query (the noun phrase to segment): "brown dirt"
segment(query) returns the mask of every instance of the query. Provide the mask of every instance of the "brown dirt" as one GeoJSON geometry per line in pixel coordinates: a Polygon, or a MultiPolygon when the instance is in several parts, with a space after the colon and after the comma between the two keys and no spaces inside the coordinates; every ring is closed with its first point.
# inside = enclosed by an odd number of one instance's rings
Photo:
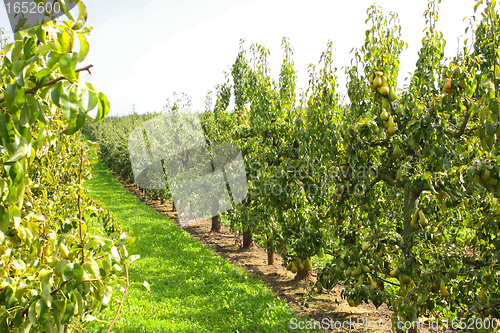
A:
{"type": "MultiPolygon", "coordinates": [[[[368,322],[379,322],[384,324],[390,322],[391,312],[385,304],[377,309],[371,304],[362,304],[357,307],[350,307],[345,299],[341,298],[342,286],[337,286],[334,290],[318,294],[316,290],[312,293],[315,297],[307,299],[308,307],[304,306],[305,299],[316,279],[316,271],[312,271],[312,275],[309,280],[298,281],[294,279],[295,274],[287,271],[280,256],[275,255],[275,266],[267,265],[267,253],[263,247],[254,243],[248,250],[241,247],[242,239],[229,230],[223,223],[221,233],[211,233],[211,220],[207,220],[182,228],[204,245],[212,248],[214,252],[230,262],[243,268],[254,277],[266,283],[272,290],[275,296],[286,301],[294,310],[297,314],[306,315],[315,320],[322,321],[324,317],[335,322],[355,321],[362,317],[368,322]]],[[[114,176],[122,183],[124,187],[153,209],[170,218],[180,227],[172,203],[166,202],[162,204],[160,200],[148,200],[139,188],[135,185],[122,180],[118,175],[113,172],[114,176]]],[[[362,332],[392,332],[388,329],[379,329],[367,328],[362,325],[353,327],[347,331],[355,333],[362,332]]],[[[347,330],[322,330],[326,332],[344,332],[347,330]]]]}

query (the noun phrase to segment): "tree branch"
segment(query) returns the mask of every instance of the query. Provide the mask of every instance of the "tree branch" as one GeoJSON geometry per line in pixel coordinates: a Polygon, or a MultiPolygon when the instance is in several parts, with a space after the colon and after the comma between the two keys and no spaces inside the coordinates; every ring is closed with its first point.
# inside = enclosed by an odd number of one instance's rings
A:
{"type": "MultiPolygon", "coordinates": [[[[67,80],[67,78],[63,77],[59,77],[59,78],[51,80],[45,83],[41,86],[32,88],[24,92],[25,95],[29,94],[33,94],[37,91],[43,88],[48,86],[53,85],[58,82],[63,80],[67,80]]],[[[85,67],[75,70],[75,72],[85,71],[86,70],[90,73],[91,73],[89,69],[93,67],[93,65],[89,65],[85,67]]],[[[5,98],[0,98],[0,104],[4,102],[5,100],[5,98]]]]}
{"type": "Polygon", "coordinates": [[[469,106],[467,102],[467,113],[460,127],[457,131],[453,132],[448,130],[445,130],[445,132],[448,136],[458,138],[463,135],[467,126],[467,124],[470,119],[471,115],[469,111],[469,106]]]}
{"type": "MultiPolygon", "coordinates": [[[[125,271],[126,275],[126,287],[124,291],[118,307],[117,311],[113,320],[110,324],[110,325],[106,333],[110,333],[112,328],[114,325],[118,317],[126,295],[130,286],[129,278],[129,274],[127,264],[124,264],[125,271]]],[[[119,250],[118,252],[120,257],[122,260],[122,256],[119,250]]]]}

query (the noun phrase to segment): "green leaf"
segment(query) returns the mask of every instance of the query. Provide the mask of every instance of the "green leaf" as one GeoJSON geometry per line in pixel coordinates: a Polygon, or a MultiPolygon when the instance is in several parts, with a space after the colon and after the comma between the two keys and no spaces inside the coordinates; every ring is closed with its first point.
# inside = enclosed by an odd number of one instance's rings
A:
{"type": "Polygon", "coordinates": [[[37,319],[37,323],[40,324],[44,322],[45,322],[49,315],[49,312],[50,308],[46,306],[46,305],[41,299],[39,302],[40,307],[39,310],[39,314],[37,319]]]}
{"type": "Polygon", "coordinates": [[[12,71],[14,75],[15,76],[16,76],[21,73],[22,73],[23,69],[27,66],[27,62],[24,60],[18,60],[13,64],[12,71]]]}
{"type": "Polygon", "coordinates": [[[63,281],[67,281],[73,278],[73,270],[74,264],[72,263],[68,263],[64,268],[62,275],[63,281]]]}
{"type": "Polygon", "coordinates": [[[494,99],[490,101],[489,105],[489,109],[495,114],[499,112],[500,110],[499,106],[499,102],[495,99],[494,99]]]}
{"type": "Polygon", "coordinates": [[[89,51],[89,44],[86,39],[84,35],[80,33],[77,33],[78,36],[80,41],[80,50],[79,55],[78,62],[82,62],[86,57],[89,51]]]}
{"type": "Polygon", "coordinates": [[[14,142],[15,140],[15,132],[11,116],[2,112],[0,112],[0,135],[4,141],[5,143],[9,144],[14,142]]]}
{"type": "Polygon", "coordinates": [[[34,325],[38,324],[37,323],[36,310],[36,306],[37,302],[33,302],[30,307],[28,313],[28,318],[30,322],[34,325]]]}
{"type": "Polygon", "coordinates": [[[100,278],[99,267],[99,266],[95,260],[91,258],[87,258],[83,266],[84,271],[86,272],[94,278],[98,279],[100,278]]]}
{"type": "Polygon", "coordinates": [[[72,29],[75,30],[81,29],[83,27],[87,20],[87,12],[85,6],[82,1],[80,1],[78,2],[79,14],[78,19],[76,23],[74,25],[73,23],[72,29]]]}
{"type": "Polygon", "coordinates": [[[98,113],[96,117],[96,121],[100,121],[104,119],[108,114],[110,108],[110,104],[107,98],[103,93],[99,93],[98,98],[99,105],[98,109],[98,113]]]}
{"type": "Polygon", "coordinates": [[[59,62],[59,67],[62,75],[69,80],[75,80],[76,78],[75,68],[79,57],[78,53],[74,52],[75,53],[67,53],[63,55],[59,62]]]}
{"type": "Polygon", "coordinates": [[[52,101],[56,106],[61,107],[60,102],[60,97],[63,92],[62,81],[58,81],[52,88],[51,93],[51,97],[52,101]]]}
{"type": "Polygon", "coordinates": [[[111,249],[110,253],[111,255],[112,263],[120,263],[121,261],[121,259],[117,248],[113,246],[111,249]]]}
{"type": "Polygon", "coordinates": [[[22,52],[23,46],[23,41],[21,40],[16,40],[14,43],[13,50],[12,48],[11,55],[11,62],[14,63],[19,60],[20,57],[22,52]]]}
{"type": "Polygon", "coordinates": [[[22,137],[19,144],[18,148],[14,154],[4,163],[7,165],[12,165],[16,163],[28,154],[31,150],[31,142],[28,143],[26,139],[22,137]]]}
{"type": "Polygon", "coordinates": [[[2,206],[0,206],[0,231],[4,234],[7,230],[10,224],[10,220],[8,212],[6,214],[5,208],[2,206]]]}
{"type": "Polygon", "coordinates": [[[66,302],[62,316],[61,323],[63,325],[67,324],[73,316],[74,310],[75,305],[69,300],[66,300],[66,302]]]}
{"type": "Polygon", "coordinates": [[[17,114],[17,106],[24,103],[24,91],[20,85],[16,83],[11,83],[6,89],[4,93],[4,96],[7,107],[10,109],[12,114],[17,114]]]}
{"type": "Polygon", "coordinates": [[[8,314],[9,313],[5,312],[0,316],[0,332],[10,332],[10,329],[7,323],[8,314]]]}
{"type": "Polygon", "coordinates": [[[21,212],[17,206],[15,205],[13,205],[13,206],[9,208],[9,212],[10,218],[14,222],[14,226],[17,230],[21,222],[21,212]]]}
{"type": "Polygon", "coordinates": [[[88,102],[88,106],[86,110],[87,112],[92,110],[96,107],[98,100],[97,95],[99,94],[89,89],[87,90],[89,98],[88,102]]]}
{"type": "Polygon", "coordinates": [[[113,291],[110,285],[105,287],[105,292],[102,299],[102,303],[104,306],[108,306],[112,296],[113,291]]]}
{"type": "Polygon", "coordinates": [[[81,128],[82,128],[85,122],[86,114],[84,111],[80,110],[76,118],[73,122],[71,122],[67,129],[64,132],[65,134],[70,135],[74,134],[77,131],[81,128]]]}
{"type": "Polygon", "coordinates": [[[84,272],[83,268],[77,263],[76,262],[73,266],[73,276],[75,280],[78,284],[81,284],[83,280],[83,276],[84,272]]]}
{"type": "Polygon", "coordinates": [[[97,320],[97,318],[89,314],[87,314],[82,318],[82,322],[91,322],[97,320]]]}
{"type": "Polygon", "coordinates": [[[140,255],[132,255],[125,260],[125,264],[127,264],[127,265],[140,258],[140,255]]]}
{"type": "Polygon", "coordinates": [[[40,79],[46,76],[51,74],[53,71],[52,69],[48,68],[44,68],[32,75],[38,79],[40,79]]]}

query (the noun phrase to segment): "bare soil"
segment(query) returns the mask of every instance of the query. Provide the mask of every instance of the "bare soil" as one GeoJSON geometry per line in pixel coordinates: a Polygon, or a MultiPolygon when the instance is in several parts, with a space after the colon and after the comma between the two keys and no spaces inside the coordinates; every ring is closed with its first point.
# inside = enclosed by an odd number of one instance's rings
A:
{"type": "MultiPolygon", "coordinates": [[[[275,255],[275,265],[267,265],[267,253],[263,247],[257,244],[253,244],[247,250],[241,247],[242,239],[229,230],[223,223],[221,233],[211,233],[211,219],[200,222],[182,228],[204,245],[210,247],[214,252],[232,263],[241,267],[251,275],[267,284],[272,290],[275,296],[287,302],[298,315],[306,315],[313,319],[322,322],[323,318],[342,323],[351,321],[354,323],[362,318],[367,322],[374,323],[378,322],[384,325],[389,322],[392,313],[385,304],[377,309],[371,304],[362,304],[357,307],[351,307],[341,296],[342,286],[337,286],[334,290],[318,294],[316,288],[312,292],[313,298],[306,297],[315,281],[317,272],[313,271],[310,279],[299,281],[294,279],[295,274],[287,271],[280,256],[275,255]],[[304,305],[307,299],[307,306],[304,305]]],[[[180,227],[175,210],[170,202],[163,203],[159,200],[149,200],[136,185],[124,181],[117,174],[113,173],[116,178],[122,183],[124,187],[153,209],[172,219],[180,227]]],[[[347,331],[355,333],[362,332],[393,332],[389,329],[377,329],[356,325],[347,330],[322,330],[326,332],[343,332],[347,331]]]]}

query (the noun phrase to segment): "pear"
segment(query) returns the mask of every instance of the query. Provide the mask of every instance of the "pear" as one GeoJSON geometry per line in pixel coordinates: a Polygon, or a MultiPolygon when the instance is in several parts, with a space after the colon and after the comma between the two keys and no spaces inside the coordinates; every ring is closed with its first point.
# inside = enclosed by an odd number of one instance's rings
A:
{"type": "Polygon", "coordinates": [[[398,145],[395,145],[392,153],[392,157],[395,158],[399,158],[403,153],[401,149],[400,149],[398,145]]]}
{"type": "Polygon", "coordinates": [[[395,135],[395,127],[393,126],[389,126],[387,130],[387,134],[389,137],[395,135]]]}
{"type": "Polygon", "coordinates": [[[396,95],[395,88],[393,87],[391,87],[389,93],[389,97],[391,101],[392,101],[396,100],[397,96],[396,95]]]}
{"type": "Polygon", "coordinates": [[[483,183],[487,183],[490,179],[490,174],[488,169],[487,168],[479,178],[479,181],[483,183]]]}
{"type": "Polygon", "coordinates": [[[384,72],[382,71],[378,71],[375,73],[377,77],[383,77],[384,76],[384,72]]]}
{"type": "Polygon", "coordinates": [[[378,90],[380,94],[385,95],[389,94],[390,89],[389,88],[387,85],[382,85],[384,86],[381,86],[378,90]]]}
{"type": "Polygon", "coordinates": [[[451,78],[448,78],[445,83],[444,88],[444,92],[448,94],[451,94],[453,91],[452,86],[451,88],[452,80],[451,78]]]}
{"type": "Polygon", "coordinates": [[[45,257],[46,255],[46,257],[50,255],[50,246],[49,244],[45,244],[43,247],[43,253],[45,257]]]}
{"type": "Polygon", "coordinates": [[[441,294],[442,297],[444,298],[448,298],[450,295],[448,290],[446,289],[445,285],[444,280],[441,280],[440,288],[441,294]]]}
{"type": "Polygon", "coordinates": [[[369,267],[364,265],[362,265],[362,269],[363,273],[369,273],[371,271],[369,267]]]}
{"type": "Polygon", "coordinates": [[[419,211],[419,222],[422,227],[426,227],[428,225],[428,221],[424,214],[420,209],[419,211]]]}
{"type": "Polygon", "coordinates": [[[373,81],[373,82],[372,86],[376,89],[380,87],[381,87],[382,83],[382,81],[381,77],[377,76],[373,81]]]}
{"type": "Polygon", "coordinates": [[[365,242],[362,243],[362,251],[364,252],[368,249],[369,245],[369,243],[365,241],[365,242]]]}
{"type": "Polygon", "coordinates": [[[496,185],[498,181],[497,180],[497,179],[491,177],[487,182],[488,185],[492,186],[496,185]]]}
{"type": "Polygon", "coordinates": [[[289,262],[286,267],[287,270],[290,271],[291,271],[292,266],[292,262],[289,262]]]}
{"type": "Polygon", "coordinates": [[[293,274],[297,273],[297,267],[294,262],[293,264],[292,262],[291,271],[293,274]]]}
{"type": "Polygon", "coordinates": [[[302,259],[298,259],[298,270],[303,270],[304,268],[304,266],[301,260],[302,259]]]}
{"type": "Polygon", "coordinates": [[[362,268],[360,264],[359,263],[357,267],[351,274],[352,276],[356,278],[357,277],[362,274],[362,268]]]}
{"type": "Polygon", "coordinates": [[[59,251],[63,259],[68,259],[69,253],[69,251],[65,244],[61,242],[59,246],[59,251]]]}
{"type": "Polygon", "coordinates": [[[418,215],[418,211],[415,211],[413,215],[412,214],[411,222],[411,224],[410,222],[412,229],[415,225],[417,220],[418,215]]]}
{"type": "Polygon", "coordinates": [[[409,284],[411,281],[411,277],[405,274],[404,273],[401,277],[402,281],[406,284],[409,284]]]}
{"type": "Polygon", "coordinates": [[[401,168],[397,171],[396,180],[397,182],[401,182],[404,175],[404,172],[402,168],[401,168]]]}
{"type": "Polygon", "coordinates": [[[372,86],[375,76],[374,78],[374,74],[372,74],[369,79],[370,86],[371,84],[372,86]]]}
{"type": "Polygon", "coordinates": [[[386,109],[387,108],[382,108],[382,113],[381,111],[380,117],[382,121],[387,121],[389,117],[389,115],[386,109]]]}
{"type": "Polygon", "coordinates": [[[304,265],[305,269],[309,271],[312,270],[313,266],[312,268],[312,264],[309,258],[306,258],[305,263],[304,261],[304,265]]]}
{"type": "Polygon", "coordinates": [[[371,276],[370,277],[369,275],[367,279],[369,284],[375,287],[377,287],[377,285],[374,281],[371,276]]]}
{"type": "Polygon", "coordinates": [[[481,288],[481,289],[478,296],[480,300],[484,302],[485,301],[486,301],[485,291],[484,288],[481,288]]]}
{"type": "Polygon", "coordinates": [[[382,107],[387,109],[390,108],[390,104],[388,99],[384,97],[382,97],[382,107]]]}
{"type": "Polygon", "coordinates": [[[397,268],[394,268],[394,269],[390,271],[389,275],[392,277],[396,277],[397,275],[397,268]]]}
{"type": "Polygon", "coordinates": [[[438,194],[436,196],[437,200],[442,201],[444,197],[444,192],[442,191],[438,191],[438,194]]]}

